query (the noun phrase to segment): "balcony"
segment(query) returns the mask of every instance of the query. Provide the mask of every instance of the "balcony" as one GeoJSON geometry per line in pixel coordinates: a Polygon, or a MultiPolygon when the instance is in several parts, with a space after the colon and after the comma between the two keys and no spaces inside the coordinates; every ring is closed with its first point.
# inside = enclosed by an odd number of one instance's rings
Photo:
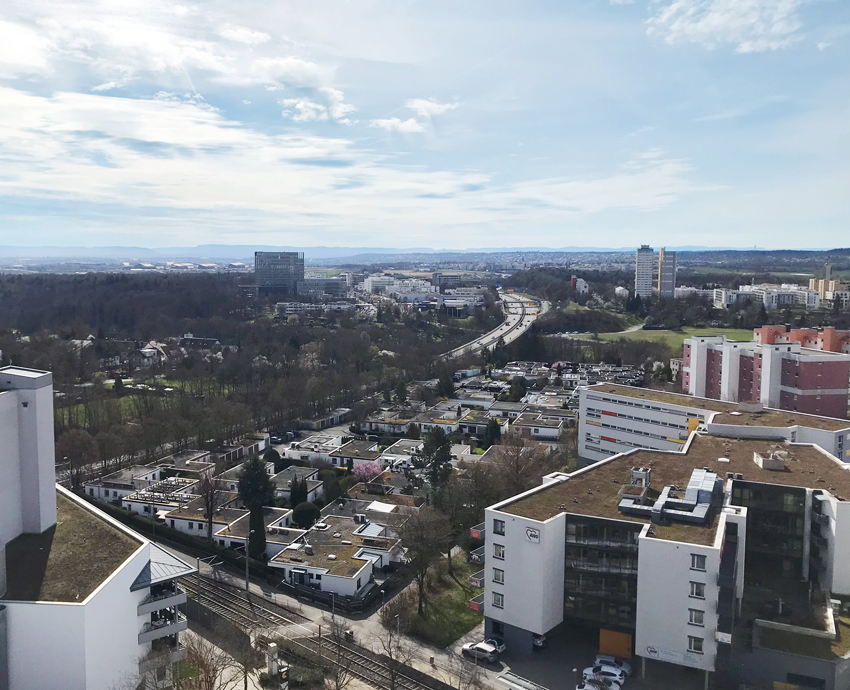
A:
{"type": "Polygon", "coordinates": [[[595,547],[596,548],[619,549],[635,551],[639,548],[637,542],[633,542],[600,538],[577,537],[568,535],[566,538],[566,543],[571,544],[595,547]]]}
{"type": "Polygon", "coordinates": [[[183,592],[166,590],[158,594],[152,594],[147,597],[138,605],[137,612],[139,616],[148,614],[155,611],[180,605],[186,603],[187,599],[187,595],[183,592]]]}
{"type": "Polygon", "coordinates": [[[470,586],[477,588],[483,588],[484,586],[485,570],[481,570],[469,576],[469,580],[470,586]]]}
{"type": "Polygon", "coordinates": [[[482,546],[469,552],[468,560],[472,563],[476,563],[482,565],[485,563],[485,546],[482,546]]]}
{"type": "Polygon", "coordinates": [[[485,523],[481,523],[470,528],[470,535],[472,539],[481,540],[485,540],[485,523]]]}
{"type": "Polygon", "coordinates": [[[147,657],[139,661],[139,672],[142,674],[185,660],[187,656],[187,650],[182,644],[176,647],[157,649],[155,647],[147,657]]]}
{"type": "Polygon", "coordinates": [[[628,574],[637,574],[638,570],[638,566],[637,561],[616,562],[618,563],[602,561],[591,562],[587,560],[579,559],[568,559],[565,560],[565,565],[567,569],[601,573],[628,574]]]}
{"type": "Polygon", "coordinates": [[[187,619],[185,615],[179,613],[170,618],[164,618],[154,622],[145,624],[142,630],[139,634],[138,640],[139,644],[153,641],[167,636],[176,634],[187,629],[188,625],[187,619]]]}
{"type": "Polygon", "coordinates": [[[469,599],[468,605],[470,609],[477,612],[481,612],[483,610],[485,593],[482,593],[470,600],[469,599]]]}

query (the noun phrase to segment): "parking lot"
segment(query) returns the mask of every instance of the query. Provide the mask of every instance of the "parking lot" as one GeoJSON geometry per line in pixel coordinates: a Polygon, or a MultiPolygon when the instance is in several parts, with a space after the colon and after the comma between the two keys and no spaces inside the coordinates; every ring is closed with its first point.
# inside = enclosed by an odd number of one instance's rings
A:
{"type": "MultiPolygon", "coordinates": [[[[509,648],[499,661],[516,674],[550,690],[572,690],[580,682],[583,669],[591,665],[598,651],[598,629],[582,629],[571,624],[559,626],[547,634],[547,647],[530,655],[511,653],[509,648]]],[[[628,660],[635,672],[627,680],[623,687],[630,690],[702,690],[704,686],[704,674],[699,671],[652,660],[646,662],[646,679],[641,679],[641,659],[636,657],[628,660]]]]}

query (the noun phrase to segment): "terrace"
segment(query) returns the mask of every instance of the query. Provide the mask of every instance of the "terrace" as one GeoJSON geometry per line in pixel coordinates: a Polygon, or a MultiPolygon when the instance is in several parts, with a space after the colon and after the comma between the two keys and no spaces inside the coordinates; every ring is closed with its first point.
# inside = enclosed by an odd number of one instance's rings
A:
{"type": "Polygon", "coordinates": [[[4,599],[11,601],[82,602],[142,545],[142,541],[133,538],[93,512],[61,494],[57,494],[57,525],[40,534],[23,534],[6,544],[7,576],[7,591],[4,599]]]}

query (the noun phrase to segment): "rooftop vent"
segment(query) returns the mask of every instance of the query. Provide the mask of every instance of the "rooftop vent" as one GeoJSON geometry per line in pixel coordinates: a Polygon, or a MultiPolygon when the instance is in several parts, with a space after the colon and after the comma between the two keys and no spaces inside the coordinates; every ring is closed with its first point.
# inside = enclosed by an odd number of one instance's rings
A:
{"type": "Polygon", "coordinates": [[[651,468],[637,467],[632,467],[630,473],[630,481],[632,485],[646,488],[649,487],[651,480],[651,468]]]}
{"type": "Polygon", "coordinates": [[[341,544],[346,545],[352,545],[352,542],[349,540],[343,540],[342,539],[341,544]]]}
{"type": "Polygon", "coordinates": [[[787,468],[786,463],[788,459],[788,455],[787,451],[777,450],[772,450],[765,454],[754,452],[753,459],[756,464],[763,469],[773,471],[785,471],[787,468]]]}
{"type": "Polygon", "coordinates": [[[360,524],[365,524],[367,521],[366,516],[367,515],[362,513],[358,513],[354,515],[354,519],[355,523],[360,524]]]}
{"type": "Polygon", "coordinates": [[[335,561],[333,560],[337,560],[337,556],[334,554],[329,554],[328,556],[328,560],[335,561]]]}
{"type": "Polygon", "coordinates": [[[325,531],[329,529],[330,525],[329,525],[325,523],[316,523],[314,526],[315,529],[321,531],[325,531]]]}

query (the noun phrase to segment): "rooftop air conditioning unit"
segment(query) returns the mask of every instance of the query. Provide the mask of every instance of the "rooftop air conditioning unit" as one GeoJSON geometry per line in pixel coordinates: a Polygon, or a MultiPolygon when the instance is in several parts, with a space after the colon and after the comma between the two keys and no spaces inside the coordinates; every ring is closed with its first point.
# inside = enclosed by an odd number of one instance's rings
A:
{"type": "Polygon", "coordinates": [[[355,523],[360,524],[364,524],[367,522],[366,515],[362,513],[358,513],[354,515],[354,517],[355,523]]]}
{"type": "Polygon", "coordinates": [[[332,561],[337,559],[337,556],[334,554],[329,554],[328,556],[328,560],[332,560],[332,561]]]}

